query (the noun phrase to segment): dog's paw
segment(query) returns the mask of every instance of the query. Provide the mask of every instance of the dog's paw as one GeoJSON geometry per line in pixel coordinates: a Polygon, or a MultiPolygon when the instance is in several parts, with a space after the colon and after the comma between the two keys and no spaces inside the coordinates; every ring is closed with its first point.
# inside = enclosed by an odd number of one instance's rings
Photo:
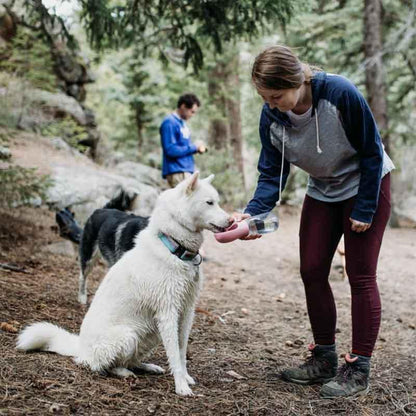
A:
{"type": "Polygon", "coordinates": [[[136,374],[128,369],[127,368],[117,367],[115,368],[113,368],[108,371],[111,374],[117,377],[123,378],[132,377],[136,377],[136,374]]]}
{"type": "Polygon", "coordinates": [[[157,365],[153,364],[146,363],[142,363],[137,367],[131,370],[134,371],[140,371],[149,373],[154,374],[158,374],[158,375],[166,373],[165,372],[165,370],[161,367],[157,365]]]}
{"type": "Polygon", "coordinates": [[[191,389],[187,383],[185,381],[179,384],[176,384],[175,389],[176,394],[180,395],[181,396],[192,396],[194,395],[191,389]]]}
{"type": "Polygon", "coordinates": [[[87,294],[80,294],[79,293],[78,298],[79,303],[83,304],[84,306],[87,302],[87,294]]]}
{"type": "Polygon", "coordinates": [[[188,384],[191,385],[195,385],[196,383],[196,382],[188,373],[185,377],[188,384]]]}

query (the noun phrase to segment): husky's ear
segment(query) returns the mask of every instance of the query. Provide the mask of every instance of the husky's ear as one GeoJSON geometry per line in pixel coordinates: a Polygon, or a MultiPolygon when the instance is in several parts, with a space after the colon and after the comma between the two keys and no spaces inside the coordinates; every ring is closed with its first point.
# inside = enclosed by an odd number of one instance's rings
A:
{"type": "Polygon", "coordinates": [[[191,194],[197,188],[199,175],[199,171],[196,171],[188,178],[186,180],[185,190],[186,194],[191,194]]]}
{"type": "Polygon", "coordinates": [[[212,174],[210,175],[206,178],[205,178],[202,180],[208,183],[211,183],[215,177],[215,176],[216,175],[212,174]]]}

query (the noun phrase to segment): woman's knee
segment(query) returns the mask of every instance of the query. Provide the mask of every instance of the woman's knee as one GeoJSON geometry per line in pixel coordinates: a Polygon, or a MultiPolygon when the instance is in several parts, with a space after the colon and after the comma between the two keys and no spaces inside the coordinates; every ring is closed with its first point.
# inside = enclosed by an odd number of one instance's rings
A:
{"type": "Polygon", "coordinates": [[[313,284],[322,282],[323,283],[328,281],[330,269],[330,265],[323,262],[309,262],[305,263],[301,263],[300,272],[302,280],[305,285],[313,284]]]}

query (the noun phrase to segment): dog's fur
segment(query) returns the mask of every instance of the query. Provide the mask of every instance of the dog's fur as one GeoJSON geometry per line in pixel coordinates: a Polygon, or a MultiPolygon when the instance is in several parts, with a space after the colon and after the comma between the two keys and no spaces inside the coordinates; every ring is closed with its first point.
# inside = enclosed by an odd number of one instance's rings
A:
{"type": "Polygon", "coordinates": [[[90,367],[93,371],[106,372],[123,377],[134,375],[133,369],[140,368],[155,373],[165,371],[156,365],[142,363],[146,356],[162,341],[165,348],[171,370],[174,376],[176,393],[184,396],[193,394],[190,385],[195,383],[186,370],[186,353],[189,334],[193,319],[195,306],[202,283],[202,272],[195,262],[182,260],[170,252],[157,235],[161,232],[171,237],[189,250],[196,252],[200,249],[203,239],[202,230],[221,231],[232,223],[232,218],[218,206],[218,193],[209,183],[212,179],[199,180],[197,172],[176,187],[161,193],[147,228],[138,234],[134,248],[126,253],[110,270],[102,282],[83,321],[79,337],[49,323],[36,323],[23,330],[18,339],[17,348],[24,351],[35,350],[51,351],[75,357],[77,363],[90,367]]]}
{"type": "Polygon", "coordinates": [[[93,267],[100,253],[107,263],[109,267],[113,266],[122,256],[126,252],[133,248],[135,243],[135,237],[148,225],[149,217],[143,217],[121,211],[117,209],[109,209],[105,208],[95,210],[93,214],[88,218],[82,234],[79,250],[80,269],[78,299],[80,303],[86,304],[87,300],[87,278],[93,267]]]}

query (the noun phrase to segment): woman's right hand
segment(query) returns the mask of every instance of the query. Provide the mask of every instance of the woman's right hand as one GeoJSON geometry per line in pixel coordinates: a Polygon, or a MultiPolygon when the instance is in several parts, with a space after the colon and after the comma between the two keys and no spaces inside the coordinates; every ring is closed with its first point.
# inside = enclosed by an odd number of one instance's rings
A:
{"type": "MultiPolygon", "coordinates": [[[[234,217],[235,222],[240,222],[250,217],[252,215],[238,212],[233,212],[232,215],[233,219],[234,217]]],[[[245,237],[241,237],[240,240],[252,240],[257,239],[262,237],[262,235],[260,234],[252,234],[245,237]]]]}

